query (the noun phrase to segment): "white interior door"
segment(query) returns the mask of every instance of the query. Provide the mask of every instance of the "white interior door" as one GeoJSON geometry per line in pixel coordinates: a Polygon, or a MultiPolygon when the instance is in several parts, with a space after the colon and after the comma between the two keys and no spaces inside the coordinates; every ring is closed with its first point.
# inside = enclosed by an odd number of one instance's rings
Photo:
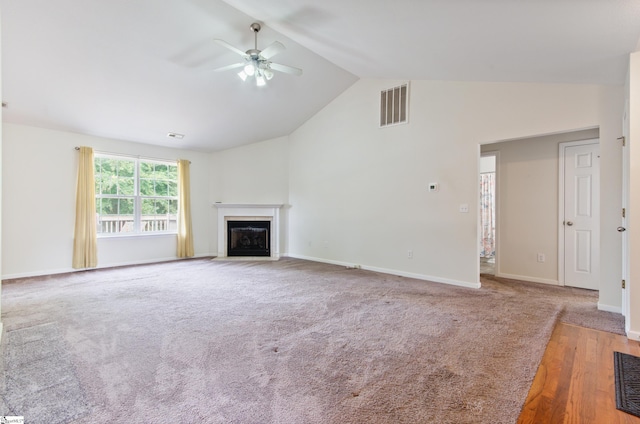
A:
{"type": "Polygon", "coordinates": [[[562,144],[564,160],[564,217],[561,224],[564,235],[564,285],[595,290],[599,289],[599,247],[600,241],[599,224],[599,145],[596,140],[588,144],[566,143],[562,144]]]}

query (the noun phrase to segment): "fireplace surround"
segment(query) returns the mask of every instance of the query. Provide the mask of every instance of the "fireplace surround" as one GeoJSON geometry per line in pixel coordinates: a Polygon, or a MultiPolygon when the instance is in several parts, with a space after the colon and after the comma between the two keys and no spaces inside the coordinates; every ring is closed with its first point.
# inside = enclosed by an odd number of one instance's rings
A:
{"type": "Polygon", "coordinates": [[[256,259],[266,259],[277,260],[280,256],[280,249],[279,245],[280,235],[280,210],[283,204],[245,204],[215,203],[214,204],[218,211],[217,224],[217,231],[218,247],[217,258],[237,257],[245,259],[255,258],[256,259]],[[244,243],[248,245],[259,242],[250,240],[253,238],[251,232],[259,233],[264,231],[259,226],[267,226],[263,223],[267,223],[269,227],[268,248],[266,249],[268,253],[251,251],[253,249],[243,249],[245,254],[239,254],[229,251],[229,244],[228,225],[229,221],[241,228],[254,228],[246,234],[249,241],[245,239],[244,243]]]}

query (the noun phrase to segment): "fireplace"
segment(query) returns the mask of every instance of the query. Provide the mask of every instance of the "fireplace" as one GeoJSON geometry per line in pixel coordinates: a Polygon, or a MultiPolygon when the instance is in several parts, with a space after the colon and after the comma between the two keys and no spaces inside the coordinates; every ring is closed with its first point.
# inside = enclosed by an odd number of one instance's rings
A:
{"type": "Polygon", "coordinates": [[[227,256],[271,256],[270,247],[270,221],[252,221],[240,220],[242,221],[227,220],[227,256]]]}
{"type": "MultiPolygon", "coordinates": [[[[278,260],[280,257],[280,246],[279,241],[281,237],[280,220],[280,210],[283,204],[241,204],[217,203],[213,204],[218,209],[217,216],[217,258],[223,258],[234,255],[237,258],[242,258],[260,260],[278,260]],[[248,254],[252,256],[240,256],[229,252],[229,242],[230,236],[227,226],[227,222],[237,221],[242,223],[241,227],[253,226],[257,222],[268,221],[269,227],[266,232],[268,235],[266,241],[266,245],[268,249],[268,254],[262,253],[259,257],[254,254],[248,254]]],[[[265,233],[264,228],[259,228],[257,232],[265,233]]]]}

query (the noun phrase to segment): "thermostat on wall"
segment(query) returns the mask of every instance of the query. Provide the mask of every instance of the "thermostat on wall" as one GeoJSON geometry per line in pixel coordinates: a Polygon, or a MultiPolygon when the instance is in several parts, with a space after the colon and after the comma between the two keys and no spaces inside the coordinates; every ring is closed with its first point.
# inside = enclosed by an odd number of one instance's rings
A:
{"type": "Polygon", "coordinates": [[[439,184],[437,183],[429,183],[429,192],[434,192],[439,190],[439,184]]]}

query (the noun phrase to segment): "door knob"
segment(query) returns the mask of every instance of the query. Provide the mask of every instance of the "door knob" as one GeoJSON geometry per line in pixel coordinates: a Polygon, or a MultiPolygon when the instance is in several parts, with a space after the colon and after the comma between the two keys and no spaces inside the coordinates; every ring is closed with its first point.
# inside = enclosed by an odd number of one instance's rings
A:
{"type": "Polygon", "coordinates": [[[567,221],[566,224],[568,226],[573,226],[573,222],[569,221],[567,221]]]}
{"type": "Polygon", "coordinates": [[[617,227],[617,231],[619,232],[623,232],[627,230],[626,229],[625,227],[618,226],[620,227],[617,227]]]}

